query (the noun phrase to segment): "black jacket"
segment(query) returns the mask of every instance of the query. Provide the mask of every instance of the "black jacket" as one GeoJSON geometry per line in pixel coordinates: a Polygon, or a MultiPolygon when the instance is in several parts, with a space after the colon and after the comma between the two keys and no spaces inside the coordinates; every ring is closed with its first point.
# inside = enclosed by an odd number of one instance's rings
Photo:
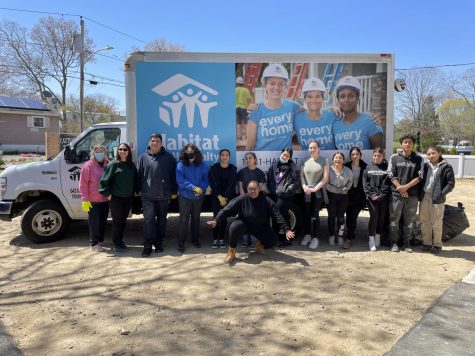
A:
{"type": "MultiPolygon", "coordinates": [[[[388,169],[388,176],[392,183],[396,178],[402,186],[417,178],[422,179],[422,157],[413,152],[412,152],[410,156],[404,156],[403,154],[399,153],[394,154],[390,157],[388,169]]],[[[407,191],[409,196],[419,196],[421,184],[419,183],[412,187],[407,191]]],[[[401,196],[399,192],[393,184],[391,184],[392,194],[397,196],[401,196]]]]}
{"type": "MultiPolygon", "coordinates": [[[[348,203],[351,204],[366,205],[366,198],[363,186],[363,175],[367,165],[363,160],[360,160],[360,171],[358,179],[358,183],[356,188],[352,185],[348,193],[348,203]]],[[[345,162],[345,166],[352,170],[352,162],[350,161],[346,163],[345,162]]]]}
{"type": "Polygon", "coordinates": [[[161,150],[158,154],[152,154],[149,150],[140,156],[138,163],[138,168],[139,184],[142,200],[159,200],[170,199],[171,195],[177,193],[176,172],[176,161],[173,155],[166,151],[163,146],[161,150]]]}
{"type": "Polygon", "coordinates": [[[284,199],[293,197],[298,187],[299,179],[296,171],[296,167],[295,162],[291,161],[287,164],[283,164],[278,161],[272,164],[267,173],[267,186],[269,190],[270,194],[276,195],[279,198],[284,198],[284,199]],[[278,184],[275,178],[276,175],[282,167],[288,167],[283,171],[283,175],[278,184]]]}
{"type": "Polygon", "coordinates": [[[212,165],[208,175],[208,179],[211,190],[211,195],[216,197],[220,195],[230,200],[234,197],[236,193],[237,173],[237,168],[233,164],[229,164],[228,168],[222,168],[219,162],[212,165]]]}
{"type": "MultiPolygon", "coordinates": [[[[455,185],[455,178],[453,169],[451,165],[446,161],[442,161],[435,175],[432,190],[432,204],[440,204],[445,203],[446,199],[446,195],[454,189],[455,185]]],[[[425,162],[423,168],[423,175],[420,192],[420,197],[419,199],[421,202],[424,196],[425,192],[423,188],[425,184],[427,178],[429,166],[429,162],[425,162]]]]}
{"type": "Polygon", "coordinates": [[[270,225],[270,219],[272,218],[274,223],[275,223],[286,232],[290,229],[280,213],[276,204],[262,192],[261,192],[257,198],[253,199],[246,194],[233,199],[219,212],[215,218],[218,224],[229,217],[237,215],[239,219],[243,221],[248,226],[250,230],[258,230],[263,227],[270,225]]]}
{"type": "Polygon", "coordinates": [[[382,199],[390,196],[391,190],[391,183],[388,177],[387,170],[388,166],[387,162],[384,162],[379,165],[372,163],[368,164],[364,172],[363,179],[363,188],[367,199],[371,199],[373,197],[378,197],[382,199]]]}

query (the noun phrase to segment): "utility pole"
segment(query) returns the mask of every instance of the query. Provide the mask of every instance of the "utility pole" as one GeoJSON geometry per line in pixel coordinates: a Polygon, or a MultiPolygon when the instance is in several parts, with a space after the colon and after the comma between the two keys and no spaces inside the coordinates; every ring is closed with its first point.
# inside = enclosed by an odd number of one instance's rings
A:
{"type": "Polygon", "coordinates": [[[83,132],[84,126],[84,70],[85,61],[84,40],[84,21],[82,15],[80,18],[80,75],[80,132],[83,132]]]}

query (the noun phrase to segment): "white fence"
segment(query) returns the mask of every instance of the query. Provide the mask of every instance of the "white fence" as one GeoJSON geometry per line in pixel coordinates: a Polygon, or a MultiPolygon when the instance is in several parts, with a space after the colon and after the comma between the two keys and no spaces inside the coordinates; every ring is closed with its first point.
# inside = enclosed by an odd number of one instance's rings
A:
{"type": "MultiPolygon", "coordinates": [[[[456,178],[475,178],[475,155],[448,155],[444,154],[443,156],[445,160],[447,160],[452,166],[454,170],[456,178]]],[[[421,155],[425,158],[425,153],[421,155]]]]}

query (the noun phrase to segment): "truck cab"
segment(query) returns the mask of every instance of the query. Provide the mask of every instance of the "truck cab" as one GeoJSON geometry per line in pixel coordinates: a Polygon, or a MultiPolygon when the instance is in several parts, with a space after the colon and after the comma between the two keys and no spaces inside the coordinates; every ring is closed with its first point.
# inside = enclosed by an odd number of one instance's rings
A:
{"type": "Polygon", "coordinates": [[[0,175],[0,220],[10,220],[17,216],[21,216],[21,228],[26,237],[32,241],[39,243],[51,242],[62,238],[67,230],[71,220],[87,219],[87,214],[81,210],[81,197],[79,191],[79,179],[82,166],[89,158],[91,148],[99,144],[107,148],[109,161],[115,157],[119,144],[126,141],[126,123],[122,122],[93,125],[80,134],[62,151],[55,157],[46,161],[12,166],[7,167],[0,175]]]}

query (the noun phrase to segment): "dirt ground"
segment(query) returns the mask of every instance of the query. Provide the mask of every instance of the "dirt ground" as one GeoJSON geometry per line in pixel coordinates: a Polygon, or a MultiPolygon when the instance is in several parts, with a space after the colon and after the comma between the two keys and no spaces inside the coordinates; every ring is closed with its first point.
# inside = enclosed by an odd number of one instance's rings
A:
{"type": "MultiPolygon", "coordinates": [[[[265,355],[308,354],[329,355],[380,355],[387,351],[424,313],[443,292],[460,280],[474,267],[475,255],[475,180],[458,180],[455,191],[449,195],[449,203],[464,202],[472,227],[462,235],[446,244],[440,256],[423,253],[418,249],[412,254],[387,252],[384,248],[375,253],[368,252],[365,232],[368,216],[366,212],[360,217],[358,241],[351,251],[344,252],[327,244],[326,235],[322,235],[320,247],[314,252],[295,244],[285,249],[277,248],[261,256],[251,250],[238,248],[239,261],[231,267],[223,264],[224,250],[211,250],[211,233],[205,223],[209,216],[202,217],[202,249],[194,249],[189,242],[184,256],[176,251],[177,216],[170,217],[164,253],[141,259],[142,219],[132,219],[126,230],[126,242],[131,248],[125,255],[117,257],[110,253],[94,253],[88,249],[87,224],[82,221],[73,225],[67,238],[58,242],[42,245],[33,244],[21,235],[18,218],[12,223],[0,222],[0,322],[26,355],[73,355],[232,354],[265,355]]],[[[322,231],[326,231],[326,223],[323,217],[322,231]]],[[[105,241],[110,241],[110,227],[105,241]]]]}

